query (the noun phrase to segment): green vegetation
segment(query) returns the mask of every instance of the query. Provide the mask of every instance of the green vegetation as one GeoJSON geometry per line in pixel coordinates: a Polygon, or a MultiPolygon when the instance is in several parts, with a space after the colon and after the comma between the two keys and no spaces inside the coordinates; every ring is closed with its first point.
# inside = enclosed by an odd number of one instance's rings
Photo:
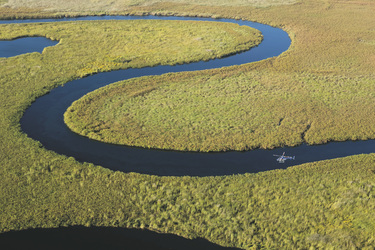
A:
{"type": "MultiPolygon", "coordinates": [[[[85,29],[79,32],[68,34],[71,38],[38,32],[36,34],[62,39],[59,45],[46,49],[43,54],[36,53],[0,60],[0,163],[0,232],[37,227],[53,227],[75,225],[117,226],[143,228],[177,234],[187,237],[202,237],[225,246],[234,246],[250,249],[264,248],[277,249],[325,248],[342,249],[371,249],[375,243],[374,190],[375,154],[362,155],[302,165],[284,170],[234,176],[198,178],[186,177],[161,177],[115,172],[90,164],[80,164],[73,159],[48,151],[20,131],[19,120],[23,112],[32,101],[58,85],[80,76],[85,66],[95,62],[108,63],[104,58],[91,57],[85,49],[93,41],[86,40],[70,50],[67,42],[80,38],[85,29]]],[[[242,7],[204,7],[197,5],[158,3],[153,5],[118,8],[125,13],[145,13],[245,18],[284,27],[293,40],[291,49],[279,57],[252,64],[209,71],[169,75],[153,78],[159,88],[149,94],[161,96],[173,92],[172,86],[181,92],[185,88],[177,83],[189,83],[188,78],[196,80],[196,91],[207,86],[222,87],[236,101],[234,83],[244,88],[246,81],[263,98],[272,97],[259,115],[277,118],[274,108],[304,112],[312,119],[316,116],[332,118],[328,124],[325,119],[312,124],[304,140],[335,138],[356,134],[361,139],[357,130],[361,128],[366,137],[371,129],[373,91],[375,59],[373,16],[374,1],[322,1],[304,0],[299,4],[264,8],[242,7]],[[325,132],[319,137],[312,134],[313,130],[320,132],[319,125],[325,132]],[[338,112],[348,117],[348,123],[334,114],[338,112]],[[275,101],[281,102],[285,107],[276,107],[275,101]],[[332,126],[332,135],[326,135],[331,131],[323,126],[332,126]],[[160,84],[167,79],[172,81],[165,85],[160,84]],[[329,111],[326,116],[320,114],[329,111]]],[[[13,17],[59,15],[59,13],[37,12],[33,9],[2,8],[0,15],[5,18],[13,17]]],[[[286,113],[281,126],[287,122],[306,128],[309,120],[288,121],[287,118],[303,116],[286,113]]],[[[27,36],[31,25],[20,26],[27,36]]],[[[132,80],[121,86],[130,87],[139,80],[132,80]]],[[[272,127],[273,121],[264,120],[264,126],[272,127]]],[[[97,50],[105,49],[100,41],[97,50]]],[[[297,127],[294,134],[302,136],[297,127]]],[[[72,24],[78,28],[85,23],[72,24]]],[[[87,73],[97,71],[93,66],[87,73]]],[[[145,85],[150,78],[143,78],[145,85]]],[[[245,88],[247,96],[252,92],[245,88]]],[[[111,63],[109,67],[120,67],[111,63]]],[[[135,93],[129,88],[129,95],[135,93]]],[[[123,61],[123,67],[129,66],[123,61]]],[[[266,104],[260,98],[259,103],[266,104]]]]}
{"type": "Polygon", "coordinates": [[[197,178],[191,177],[161,177],[114,172],[89,164],[78,164],[74,160],[55,155],[42,149],[28,153],[28,148],[20,153],[35,154],[26,159],[22,156],[15,168],[0,172],[5,177],[0,184],[1,192],[2,215],[0,219],[0,227],[2,231],[23,229],[33,227],[53,227],[75,225],[86,225],[146,228],[157,231],[177,234],[189,238],[202,237],[222,245],[251,249],[263,248],[282,249],[288,248],[298,249],[305,248],[370,249],[374,244],[374,224],[375,192],[374,167],[375,155],[349,157],[349,158],[302,165],[285,170],[280,170],[234,176],[197,178]],[[25,165],[33,159],[33,164],[25,165]]]}
{"type": "Polygon", "coordinates": [[[297,23],[293,17],[296,13],[289,7],[275,18],[290,17],[289,21],[302,37],[293,39],[292,49],[277,59],[255,64],[257,66],[243,66],[240,70],[223,69],[197,75],[192,78],[183,74],[160,77],[136,79],[102,89],[90,94],[82,100],[75,103],[65,115],[65,121],[73,131],[94,139],[112,143],[154,148],[201,151],[246,150],[256,148],[273,148],[287,145],[294,146],[302,143],[317,144],[333,141],[375,139],[375,117],[369,115],[375,111],[374,78],[373,72],[375,48],[373,42],[374,31],[370,21],[371,11],[361,8],[357,10],[361,19],[355,18],[353,14],[344,14],[353,6],[336,6],[332,5],[325,15],[325,20],[312,14],[322,8],[318,4],[315,9],[302,11],[308,16],[297,23]],[[340,27],[340,23],[333,21],[334,16],[348,25],[340,27]],[[303,24],[310,28],[302,29],[303,24]]]}
{"type": "Polygon", "coordinates": [[[294,146],[303,142],[313,144],[336,140],[361,139],[374,138],[375,133],[374,129],[375,117],[367,115],[375,110],[375,91],[374,78],[362,77],[321,76],[314,74],[273,74],[264,69],[233,74],[223,70],[212,75],[205,74],[193,77],[185,75],[141,78],[109,86],[89,94],[72,105],[65,114],[65,121],[73,131],[97,140],[113,143],[153,148],[202,151],[245,150],[259,147],[264,148],[272,148],[286,145],[294,146]]]}
{"type": "Polygon", "coordinates": [[[82,77],[93,73],[121,68],[153,66],[158,65],[172,65],[180,63],[207,60],[224,56],[245,50],[260,43],[262,38],[260,32],[248,27],[222,23],[204,22],[179,22],[146,20],[138,21],[102,21],[73,23],[75,22],[7,25],[3,25],[0,34],[0,39],[12,39],[23,36],[45,36],[53,40],[61,40],[60,44],[55,48],[47,48],[52,50],[46,57],[50,56],[51,64],[56,66],[56,62],[51,61],[60,59],[62,53],[68,58],[72,68],[76,68],[77,76],[82,77]]]}

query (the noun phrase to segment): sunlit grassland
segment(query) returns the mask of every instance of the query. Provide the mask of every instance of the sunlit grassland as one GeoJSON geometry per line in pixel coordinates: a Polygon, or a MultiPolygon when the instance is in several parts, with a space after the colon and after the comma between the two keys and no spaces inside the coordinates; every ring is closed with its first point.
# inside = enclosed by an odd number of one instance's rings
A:
{"type": "Polygon", "coordinates": [[[256,148],[272,148],[286,145],[293,146],[306,142],[310,144],[321,143],[333,140],[362,139],[373,138],[375,117],[371,116],[375,110],[374,81],[373,77],[361,77],[321,76],[314,74],[273,74],[266,70],[253,70],[229,75],[228,71],[222,70],[213,75],[148,77],[128,81],[111,86],[90,94],[73,104],[65,114],[65,121],[73,131],[97,140],[113,143],[152,148],[201,151],[245,150],[256,148]]]}
{"type": "Polygon", "coordinates": [[[2,168],[1,194],[2,214],[0,221],[1,231],[26,229],[32,227],[51,227],[75,225],[147,228],[162,232],[175,233],[189,238],[203,237],[222,245],[239,247],[247,249],[266,248],[301,248],[312,247],[349,249],[371,247],[374,243],[374,218],[373,211],[375,207],[374,176],[374,155],[358,156],[312,164],[308,164],[284,170],[234,176],[197,178],[191,177],[161,177],[115,172],[88,164],[78,164],[74,160],[55,155],[42,149],[30,151],[29,147],[17,151],[22,154],[13,168],[2,168]]]}
{"type": "MultiPolygon", "coordinates": [[[[224,0],[218,0],[214,1],[210,0],[170,0],[166,2],[158,0],[117,0],[113,1],[105,0],[98,1],[86,0],[74,1],[76,0],[67,0],[63,1],[57,0],[0,0],[0,18],[7,18],[16,19],[31,18],[54,17],[76,16],[87,15],[118,14],[133,14],[140,15],[147,14],[150,8],[158,11],[166,9],[166,14],[171,14],[172,7],[182,8],[174,13],[184,15],[184,8],[191,6],[194,8],[198,6],[205,9],[204,12],[210,11],[206,7],[221,6],[222,7],[239,6],[243,7],[250,6],[261,8],[274,6],[298,4],[298,0],[234,0],[230,1],[224,0]]],[[[211,16],[211,13],[201,13],[205,16],[211,16]]],[[[194,15],[200,12],[191,11],[194,15]]]]}
{"type": "MultiPolygon", "coordinates": [[[[371,249],[374,244],[374,176],[375,156],[371,154],[302,165],[284,170],[234,176],[198,178],[186,177],[161,177],[115,172],[90,164],[80,164],[74,160],[46,150],[39,144],[20,132],[19,120],[25,108],[36,98],[55,86],[77,77],[88,61],[96,62],[96,58],[84,60],[82,55],[73,50],[67,54],[73,58],[65,60],[61,48],[67,40],[63,38],[54,55],[61,60],[49,59],[54,48],[49,48],[41,55],[37,53],[6,59],[0,59],[1,98],[0,107],[0,177],[0,230],[4,231],[40,227],[53,227],[75,225],[136,227],[177,234],[187,237],[203,237],[221,245],[242,247],[248,249],[264,248],[283,249],[324,248],[347,249],[353,248],[371,249]]],[[[247,89],[253,87],[261,97],[272,97],[268,107],[262,99],[261,117],[266,117],[266,107],[270,116],[277,117],[272,109],[276,108],[295,120],[290,120],[290,124],[300,124],[304,129],[308,121],[304,121],[303,111],[310,115],[328,110],[343,113],[349,120],[364,125],[364,131],[370,130],[368,122],[372,115],[360,102],[367,102],[371,106],[373,74],[375,65],[373,16],[374,6],[372,2],[357,1],[304,1],[300,4],[260,9],[253,8],[207,7],[184,5],[157,4],[145,7],[132,7],[134,11],[168,14],[210,15],[245,18],[284,27],[290,34],[293,40],[291,49],[279,57],[254,64],[219,70],[165,76],[154,78],[155,84],[170,78],[170,83],[159,88],[157,94],[171,93],[173,86],[183,90],[179,83],[188,83],[189,78],[196,80],[198,90],[204,90],[205,86],[222,87],[234,99],[237,92],[228,85],[238,82],[238,86],[245,87],[247,96],[253,92],[247,89]],[[351,113],[338,110],[341,104],[336,100],[342,100],[351,113]],[[286,114],[291,107],[293,111],[301,109],[301,115],[286,114]],[[349,97],[359,106],[351,108],[349,97]],[[316,101],[317,105],[308,104],[309,100],[316,101]],[[281,102],[279,108],[273,101],[281,102]],[[303,106],[294,109],[294,104],[303,106]]],[[[268,126],[272,126],[272,121],[262,121],[268,126]]],[[[334,136],[346,131],[340,131],[336,128],[334,136]]],[[[132,81],[123,86],[130,86],[137,81],[132,81]]]]}
{"type": "MultiPolygon", "coordinates": [[[[172,65],[185,62],[192,62],[202,60],[207,60],[228,55],[245,50],[260,43],[262,38],[260,32],[248,27],[243,27],[221,23],[205,22],[201,23],[193,22],[179,22],[143,20],[144,21],[128,21],[84,22],[76,23],[72,22],[60,23],[55,23],[3,25],[0,34],[0,39],[12,39],[24,36],[45,36],[53,40],[61,40],[57,48],[47,48],[52,50],[50,61],[60,53],[70,60],[79,77],[98,72],[122,68],[162,65],[172,65]],[[90,62],[84,55],[91,55],[90,62]],[[147,47],[141,46],[147,43],[147,47]]],[[[3,59],[4,66],[8,62],[3,59]]]]}
{"type": "MultiPolygon", "coordinates": [[[[114,11],[131,6],[147,6],[162,3],[164,1],[156,0],[121,0],[113,1],[105,0],[97,1],[83,0],[79,1],[69,0],[62,1],[56,0],[8,0],[7,6],[14,8],[31,8],[38,9],[41,11],[52,11],[56,12],[69,11],[77,12],[98,11],[114,11]]],[[[295,0],[234,0],[230,1],[222,0],[218,0],[214,1],[210,0],[194,0],[190,1],[184,0],[169,0],[168,3],[187,4],[195,4],[207,6],[250,6],[265,7],[275,5],[288,5],[298,2],[295,0]]]]}

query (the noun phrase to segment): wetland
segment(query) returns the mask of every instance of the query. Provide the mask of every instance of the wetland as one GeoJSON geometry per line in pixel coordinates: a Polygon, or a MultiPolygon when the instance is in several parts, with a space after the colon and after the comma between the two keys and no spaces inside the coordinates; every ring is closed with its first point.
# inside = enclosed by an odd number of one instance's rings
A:
{"type": "MultiPolygon", "coordinates": [[[[0,221],[1,232],[31,228],[49,228],[75,225],[144,228],[155,231],[177,234],[187,238],[202,237],[220,245],[250,249],[263,248],[371,248],[374,243],[374,218],[372,213],[374,205],[374,154],[364,154],[295,166],[287,169],[229,176],[203,177],[162,177],[132,173],[115,172],[93,164],[83,163],[48,150],[41,144],[22,133],[19,122],[24,112],[31,102],[55,88],[78,77],[77,68],[68,60],[61,60],[62,67],[48,71],[42,68],[27,68],[27,64],[39,63],[42,56],[45,61],[52,48],[47,48],[43,54],[35,53],[0,60],[1,80],[1,163],[0,201],[2,214],[0,221]],[[45,81],[38,75],[44,71],[51,72],[49,81],[45,81]],[[8,78],[11,69],[21,71],[8,78]]],[[[295,107],[301,112],[291,112],[287,117],[298,124],[292,131],[297,131],[294,142],[301,143],[301,133],[305,140],[316,144],[334,140],[360,140],[373,138],[372,98],[374,57],[373,35],[374,29],[372,22],[374,6],[371,1],[330,1],[320,2],[304,0],[296,4],[277,5],[264,8],[245,6],[210,7],[179,2],[174,4],[158,3],[130,7],[122,13],[192,15],[247,19],[282,27],[288,32],[292,40],[291,48],[281,56],[254,63],[198,73],[181,73],[184,79],[193,78],[219,82],[225,77],[229,82],[256,79],[264,89],[265,96],[271,94],[269,109],[273,99],[285,101],[287,107],[295,107]],[[309,133],[303,133],[309,125],[309,133]]],[[[38,9],[30,5],[29,9],[0,8],[2,17],[7,18],[34,16],[53,17],[61,14],[38,9]]],[[[263,137],[262,142],[267,148],[278,143],[263,137]]],[[[71,12],[62,15],[77,15],[77,9],[70,8],[71,12]]]]}

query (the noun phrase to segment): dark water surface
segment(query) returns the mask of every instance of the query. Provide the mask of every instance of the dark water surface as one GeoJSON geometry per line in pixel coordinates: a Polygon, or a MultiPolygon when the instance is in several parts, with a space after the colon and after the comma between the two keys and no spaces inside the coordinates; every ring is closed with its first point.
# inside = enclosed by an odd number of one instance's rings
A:
{"type": "MultiPolygon", "coordinates": [[[[44,37],[23,37],[25,38],[20,38],[13,40],[8,41],[4,41],[0,40],[0,57],[11,57],[27,53],[37,52],[42,53],[43,49],[46,47],[53,46],[57,44],[58,43],[57,41],[53,41],[44,37]]],[[[0,20],[0,24],[2,23],[0,20]]]]}
{"type": "Polygon", "coordinates": [[[9,232],[0,234],[0,249],[8,250],[13,249],[63,250],[79,249],[80,250],[88,249],[93,250],[121,249],[126,250],[233,250],[238,248],[230,248],[219,246],[201,238],[191,240],[175,235],[158,233],[146,230],[136,229],[117,228],[95,227],[86,227],[77,226],[73,227],[66,227],[51,229],[33,229],[21,231],[9,232]]]}

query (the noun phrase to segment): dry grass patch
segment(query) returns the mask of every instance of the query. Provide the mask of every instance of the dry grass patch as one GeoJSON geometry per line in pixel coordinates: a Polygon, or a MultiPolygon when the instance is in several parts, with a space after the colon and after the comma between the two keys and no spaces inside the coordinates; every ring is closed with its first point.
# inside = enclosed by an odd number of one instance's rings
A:
{"type": "MultiPolygon", "coordinates": [[[[122,11],[134,6],[148,6],[164,2],[163,1],[153,0],[118,0],[112,1],[106,0],[102,1],[94,0],[80,0],[82,1],[68,0],[63,1],[57,0],[8,0],[7,6],[17,9],[18,8],[32,8],[39,9],[43,11],[52,11],[56,12],[67,11],[77,12],[100,11],[122,11]]],[[[209,0],[195,0],[191,1],[185,0],[170,0],[169,3],[188,4],[210,6],[249,6],[264,7],[278,5],[289,5],[297,2],[297,0],[236,0],[232,1],[222,0],[215,1],[209,0]]]]}

